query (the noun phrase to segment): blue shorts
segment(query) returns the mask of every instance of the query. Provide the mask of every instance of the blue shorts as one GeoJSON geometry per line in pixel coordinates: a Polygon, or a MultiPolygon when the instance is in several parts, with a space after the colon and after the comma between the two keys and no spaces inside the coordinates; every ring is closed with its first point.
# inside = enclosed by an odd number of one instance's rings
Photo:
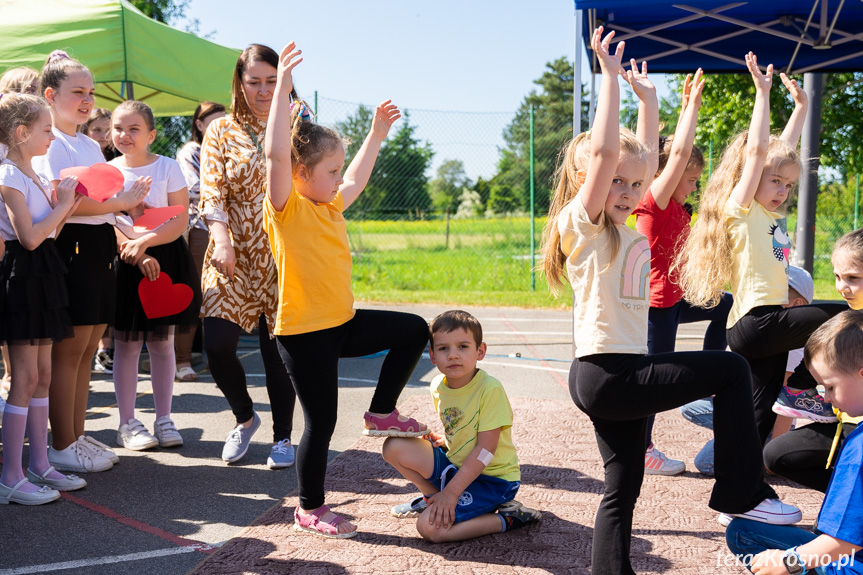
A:
{"type": "MultiPolygon", "coordinates": [[[[455,524],[464,521],[489,513],[495,512],[498,506],[514,499],[520,485],[520,481],[512,482],[499,478],[481,474],[463,491],[458,500],[455,511],[455,524]]],[[[434,457],[434,473],[427,480],[442,490],[458,471],[457,467],[451,463],[442,448],[438,447],[433,449],[434,457]]]]}

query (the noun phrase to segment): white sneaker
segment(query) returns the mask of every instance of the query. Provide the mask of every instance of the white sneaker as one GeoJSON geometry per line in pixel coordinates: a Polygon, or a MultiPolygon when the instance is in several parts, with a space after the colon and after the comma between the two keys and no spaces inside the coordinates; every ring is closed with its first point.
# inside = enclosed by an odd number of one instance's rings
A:
{"type": "Polygon", "coordinates": [[[132,417],[127,423],[120,426],[117,433],[117,444],[128,449],[137,451],[149,449],[158,446],[159,442],[146,428],[142,422],[132,417]]]}
{"type": "Polygon", "coordinates": [[[802,518],[802,513],[798,508],[792,505],[783,503],[780,499],[765,499],[754,508],[744,513],[738,514],[726,514],[732,517],[738,517],[776,525],[789,525],[799,522],[802,518]]]}
{"type": "Polygon", "coordinates": [[[644,473],[647,475],[661,475],[670,476],[677,475],[684,472],[686,467],[684,462],[680,460],[669,459],[665,454],[661,452],[653,445],[645,454],[645,466],[644,473]]]}
{"type": "Polygon", "coordinates": [[[725,513],[720,513],[717,517],[717,522],[724,527],[728,527],[731,522],[734,518],[730,515],[725,513]]]}
{"type": "Polygon", "coordinates": [[[167,447],[178,447],[183,445],[183,439],[178,431],[174,422],[169,416],[162,416],[155,421],[154,430],[154,434],[157,439],[160,446],[164,448],[167,447]]]}
{"type": "Polygon", "coordinates": [[[48,460],[51,465],[59,471],[71,471],[76,473],[89,472],[98,472],[107,470],[112,468],[113,464],[110,459],[95,454],[87,449],[80,447],[77,441],[66,448],[62,450],[56,450],[52,447],[48,447],[48,460]]]}
{"type": "Polygon", "coordinates": [[[88,450],[97,456],[103,457],[109,459],[114,464],[119,463],[120,459],[114,451],[108,446],[92,437],[83,435],[78,438],[77,443],[80,447],[88,450]]]}

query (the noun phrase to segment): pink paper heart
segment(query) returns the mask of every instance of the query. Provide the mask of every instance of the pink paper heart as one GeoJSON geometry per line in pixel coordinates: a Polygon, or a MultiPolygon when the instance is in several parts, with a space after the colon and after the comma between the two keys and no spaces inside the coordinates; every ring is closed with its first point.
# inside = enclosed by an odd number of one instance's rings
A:
{"type": "Polygon", "coordinates": [[[193,300],[193,291],[190,286],[183,284],[174,284],[168,274],[162,271],[154,282],[145,277],[140,282],[138,288],[139,297],[146,316],[150,319],[165,317],[177,314],[185,310],[193,300]]]}
{"type": "Polygon", "coordinates": [[[84,166],[72,167],[61,170],[60,175],[61,179],[70,176],[77,176],[78,180],[76,191],[92,199],[103,202],[110,198],[123,189],[124,185],[124,178],[120,170],[113,166],[105,163],[99,163],[88,167],[84,166]]]}
{"type": "Polygon", "coordinates": [[[154,230],[171,219],[182,214],[185,210],[184,206],[179,205],[171,206],[157,208],[149,208],[144,210],[144,214],[134,222],[133,228],[134,232],[143,233],[154,230]]]}

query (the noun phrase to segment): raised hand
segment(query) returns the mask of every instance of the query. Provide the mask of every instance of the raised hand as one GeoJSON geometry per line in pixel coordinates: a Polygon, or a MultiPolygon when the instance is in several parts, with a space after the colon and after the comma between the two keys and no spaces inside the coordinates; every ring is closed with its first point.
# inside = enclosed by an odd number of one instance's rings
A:
{"type": "Polygon", "coordinates": [[[371,129],[371,133],[383,139],[387,136],[389,130],[395,121],[402,116],[397,106],[391,103],[391,99],[383,102],[376,107],[371,129]]]}
{"type": "MultiPolygon", "coordinates": [[[[699,109],[702,103],[702,94],[705,83],[703,75],[703,71],[700,67],[696,72],[691,84],[689,93],[686,97],[687,99],[687,106],[690,102],[699,109]]],[[[687,76],[688,81],[689,76],[687,76]]]]}
{"type": "Polygon", "coordinates": [[[651,97],[655,97],[656,92],[655,87],[651,81],[647,78],[647,61],[642,61],[641,71],[639,71],[636,60],[631,58],[631,70],[620,69],[620,75],[629,83],[639,100],[644,100],[651,97]]]}
{"type": "Polygon", "coordinates": [[[116,197],[121,200],[125,211],[129,210],[140,204],[149,192],[153,180],[148,176],[144,177],[140,177],[128,190],[118,193],[116,197]]]}
{"type": "Polygon", "coordinates": [[[808,97],[805,91],[801,88],[796,80],[790,78],[784,73],[780,73],[780,78],[783,84],[791,95],[797,107],[807,107],[808,103],[808,97]]]}
{"type": "Polygon", "coordinates": [[[288,93],[292,91],[293,87],[292,80],[292,70],[303,60],[300,56],[303,52],[296,49],[296,43],[292,41],[283,48],[280,55],[277,73],[277,79],[280,84],[280,88],[288,93]]]}
{"type": "Polygon", "coordinates": [[[772,87],[773,70],[774,69],[772,64],[768,65],[765,73],[762,73],[759,68],[757,62],[757,58],[754,53],[750,51],[745,57],[745,61],[748,69],[752,77],[756,87],[756,91],[763,92],[769,92],[772,87]]]}
{"type": "Polygon", "coordinates": [[[603,26],[599,26],[594,32],[591,45],[599,61],[601,67],[603,71],[616,76],[622,70],[622,58],[625,46],[625,42],[619,42],[613,55],[610,52],[610,43],[616,33],[612,31],[602,39],[603,26]]]}

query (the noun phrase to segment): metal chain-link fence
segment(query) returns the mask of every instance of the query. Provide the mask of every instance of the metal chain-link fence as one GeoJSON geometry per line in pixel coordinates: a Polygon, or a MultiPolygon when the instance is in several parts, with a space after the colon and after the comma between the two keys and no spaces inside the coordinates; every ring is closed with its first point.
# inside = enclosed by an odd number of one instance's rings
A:
{"type": "MultiPolygon", "coordinates": [[[[413,301],[423,300],[423,294],[437,301],[526,304],[537,303],[549,296],[544,279],[532,266],[540,262],[539,244],[551,193],[553,174],[560,148],[571,135],[571,117],[558,111],[538,110],[533,119],[525,107],[514,113],[477,113],[407,109],[392,129],[379,154],[372,177],[362,196],[345,212],[354,264],[353,277],[356,296],[413,301]],[[534,186],[531,203],[531,164],[534,186]]],[[[833,284],[830,254],[834,241],[856,226],[854,176],[849,183],[822,186],[816,229],[815,278],[819,297],[830,297],[829,286],[833,284]]],[[[317,113],[317,122],[336,128],[347,140],[348,163],[358,149],[370,127],[374,107],[316,96],[308,102],[317,113]]],[[[160,118],[154,152],[172,157],[189,136],[189,118],[160,118]]],[[[788,228],[793,231],[795,220],[792,207],[788,228]]],[[[566,295],[558,301],[568,303],[566,295]]]]}

